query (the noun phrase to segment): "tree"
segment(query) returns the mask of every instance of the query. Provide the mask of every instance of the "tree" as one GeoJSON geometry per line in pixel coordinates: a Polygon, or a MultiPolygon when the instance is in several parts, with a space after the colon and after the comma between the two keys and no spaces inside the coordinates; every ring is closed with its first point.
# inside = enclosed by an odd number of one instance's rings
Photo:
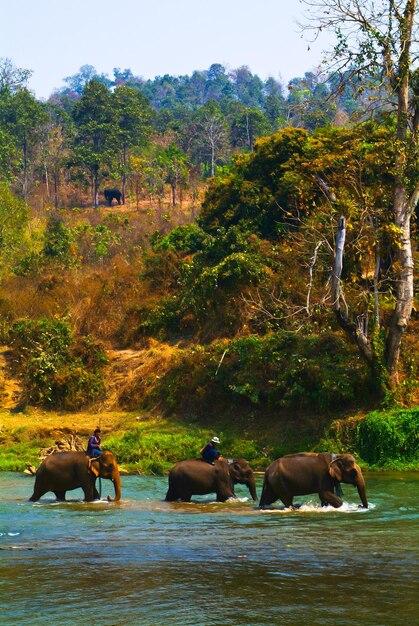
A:
{"type": "Polygon", "coordinates": [[[128,153],[130,148],[134,146],[139,147],[143,147],[146,143],[151,132],[152,112],[149,102],[138,90],[132,87],[123,86],[116,88],[113,97],[113,103],[115,108],[118,140],[117,145],[119,145],[121,150],[122,172],[122,202],[125,204],[126,184],[128,165],[128,153]]]}
{"type": "Polygon", "coordinates": [[[86,64],[80,67],[79,72],[73,75],[64,78],[64,82],[67,83],[67,87],[63,90],[73,92],[80,96],[82,95],[86,86],[93,80],[101,83],[108,87],[112,86],[112,82],[106,74],[99,74],[94,66],[86,64]]]}
{"type": "Polygon", "coordinates": [[[12,92],[16,91],[19,89],[27,87],[27,83],[33,72],[29,69],[17,68],[9,58],[0,58],[0,90],[6,89],[12,92]]]}
{"type": "Polygon", "coordinates": [[[41,137],[42,159],[47,195],[49,201],[53,195],[55,209],[59,207],[59,183],[62,172],[69,159],[69,151],[70,139],[73,131],[71,118],[65,110],[58,106],[49,102],[46,107],[47,118],[43,126],[41,137]],[[51,175],[53,188],[51,191],[50,180],[51,175]]]}
{"type": "Polygon", "coordinates": [[[210,169],[210,176],[213,177],[215,173],[215,165],[217,158],[225,152],[227,145],[227,121],[221,110],[219,105],[214,101],[210,101],[197,112],[196,119],[196,131],[195,140],[199,151],[203,153],[204,158],[209,159],[210,169]]]}
{"type": "Polygon", "coordinates": [[[230,108],[229,113],[231,133],[231,142],[233,147],[241,147],[245,146],[251,152],[253,152],[255,139],[263,135],[268,135],[270,130],[268,121],[262,111],[256,108],[250,108],[240,103],[235,103],[230,108]]]}
{"type": "Polygon", "coordinates": [[[161,167],[164,173],[166,182],[170,185],[172,196],[172,205],[174,208],[177,204],[177,190],[180,184],[185,184],[188,176],[187,158],[179,148],[172,142],[168,147],[159,152],[156,161],[161,167]]]}
{"type": "Polygon", "coordinates": [[[76,103],[73,114],[76,130],[74,145],[75,160],[87,168],[91,176],[93,201],[93,205],[96,209],[99,204],[99,180],[100,170],[103,165],[112,163],[117,142],[115,110],[112,104],[112,96],[106,86],[92,79],[86,86],[80,101],[76,103]]]}
{"type": "Polygon", "coordinates": [[[38,102],[31,92],[26,88],[20,88],[13,92],[8,88],[4,88],[0,93],[0,120],[3,126],[13,138],[21,153],[23,198],[26,200],[28,194],[29,180],[29,166],[31,162],[32,151],[35,150],[40,129],[46,118],[45,110],[42,104],[38,102]]]}
{"type": "MultiPolygon", "coordinates": [[[[395,306],[386,334],[385,360],[390,387],[394,387],[398,381],[398,370],[401,342],[412,312],[414,292],[414,269],[411,238],[411,219],[419,199],[418,136],[419,126],[419,70],[416,66],[417,60],[417,0],[366,0],[362,3],[358,0],[303,0],[309,11],[309,24],[306,28],[319,32],[326,29],[334,31],[338,40],[333,50],[334,70],[351,70],[341,75],[345,83],[353,77],[368,80],[371,76],[380,78],[382,85],[386,87],[395,117],[394,139],[396,150],[392,191],[392,206],[387,205],[387,211],[392,213],[394,232],[392,246],[395,306]]],[[[336,289],[334,309],[339,322],[358,342],[365,357],[375,359],[377,355],[365,328],[350,320],[343,303],[336,261],[335,267],[336,289]]],[[[344,222],[340,221],[341,237],[344,222]]]]}

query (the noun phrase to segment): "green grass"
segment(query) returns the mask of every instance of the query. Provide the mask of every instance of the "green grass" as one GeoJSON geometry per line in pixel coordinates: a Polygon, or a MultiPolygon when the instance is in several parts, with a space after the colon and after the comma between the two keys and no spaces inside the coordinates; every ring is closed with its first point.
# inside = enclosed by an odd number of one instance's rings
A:
{"type": "MultiPolygon", "coordinates": [[[[330,425],[318,423],[312,418],[293,420],[284,425],[274,418],[245,423],[244,419],[220,419],[210,426],[182,420],[153,417],[148,414],[117,414],[107,428],[113,433],[104,435],[104,447],[111,449],[115,454],[119,464],[131,473],[165,475],[178,460],[197,457],[202,446],[215,434],[219,436],[221,441],[219,448],[226,458],[245,457],[254,470],[263,470],[273,460],[287,453],[310,450],[353,453],[363,468],[399,470],[419,470],[418,434],[419,430],[419,408],[408,409],[387,411],[374,411],[363,418],[355,417],[336,420],[330,425]]],[[[40,449],[50,447],[59,436],[60,431],[66,436],[77,425],[79,434],[90,432],[90,423],[98,418],[87,415],[76,416],[72,413],[65,424],[62,416],[47,413],[43,425],[39,414],[32,418],[30,414],[24,416],[25,426],[9,419],[9,427],[3,424],[0,431],[0,471],[24,471],[28,463],[38,467],[40,449]]]]}
{"type": "Polygon", "coordinates": [[[50,446],[54,442],[50,439],[27,438],[26,435],[20,443],[8,444],[0,444],[0,471],[11,471],[22,472],[26,469],[26,465],[30,464],[36,467],[39,465],[39,453],[41,448],[50,446]]]}
{"type": "Polygon", "coordinates": [[[221,440],[220,449],[223,455],[227,457],[245,457],[255,469],[261,468],[266,465],[267,460],[263,453],[260,445],[249,439],[237,438],[232,435],[226,435],[222,432],[177,424],[176,429],[169,428],[167,432],[155,431],[146,426],[141,425],[119,436],[115,436],[106,440],[106,447],[113,451],[117,458],[120,465],[132,472],[161,475],[166,474],[177,461],[189,458],[197,458],[202,447],[216,431],[221,440]]]}

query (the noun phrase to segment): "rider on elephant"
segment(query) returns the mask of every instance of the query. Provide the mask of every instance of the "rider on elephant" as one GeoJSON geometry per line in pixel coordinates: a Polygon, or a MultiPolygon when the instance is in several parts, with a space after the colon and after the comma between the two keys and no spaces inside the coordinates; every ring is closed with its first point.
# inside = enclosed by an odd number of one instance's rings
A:
{"type": "Polygon", "coordinates": [[[98,426],[95,430],[92,436],[89,438],[86,453],[89,457],[95,458],[99,456],[102,452],[101,447],[101,438],[100,436],[101,430],[98,426]]]}
{"type": "Polygon", "coordinates": [[[204,461],[210,464],[214,464],[214,462],[222,457],[220,451],[216,449],[215,445],[220,443],[219,437],[215,436],[200,450],[200,455],[204,461]]]}

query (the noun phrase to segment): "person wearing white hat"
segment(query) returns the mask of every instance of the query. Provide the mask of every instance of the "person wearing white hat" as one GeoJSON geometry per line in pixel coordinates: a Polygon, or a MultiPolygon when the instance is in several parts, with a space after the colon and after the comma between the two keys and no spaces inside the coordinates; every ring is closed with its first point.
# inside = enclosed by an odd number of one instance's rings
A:
{"type": "Polygon", "coordinates": [[[216,448],[216,444],[219,444],[220,442],[219,438],[215,435],[200,451],[201,456],[204,461],[213,465],[216,459],[222,458],[220,451],[216,448]]]}

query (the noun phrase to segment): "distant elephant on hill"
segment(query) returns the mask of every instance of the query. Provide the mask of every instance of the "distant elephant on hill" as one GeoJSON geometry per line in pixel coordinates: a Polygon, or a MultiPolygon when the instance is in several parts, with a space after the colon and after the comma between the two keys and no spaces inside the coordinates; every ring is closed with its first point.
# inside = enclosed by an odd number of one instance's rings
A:
{"type": "Polygon", "coordinates": [[[172,501],[181,500],[187,502],[191,500],[192,495],[202,495],[216,492],[217,501],[222,502],[235,497],[234,484],[238,483],[247,485],[253,501],[257,498],[254,475],[252,470],[245,459],[238,458],[233,460],[220,459],[211,464],[199,459],[186,460],[177,463],[170,472],[168,480],[169,486],[166,496],[166,501],[172,501]]]}
{"type": "Polygon", "coordinates": [[[97,476],[109,479],[114,483],[115,498],[108,497],[108,501],[119,501],[121,497],[121,485],[119,469],[114,455],[109,450],[103,450],[99,457],[93,458],[88,457],[84,452],[69,451],[54,453],[45,458],[37,470],[35,476],[34,492],[30,498],[31,501],[38,501],[43,495],[49,491],[53,492],[58,500],[65,500],[66,491],[82,487],[87,502],[99,499],[99,494],[95,486],[97,476]]]}
{"type": "Polygon", "coordinates": [[[259,506],[263,507],[271,504],[280,498],[286,507],[292,507],[294,496],[318,493],[322,505],[330,505],[336,508],[342,507],[342,500],[336,495],[340,483],[352,484],[356,486],[363,507],[368,508],[364,478],[361,470],[352,455],[348,454],[314,453],[299,453],[284,456],[272,462],[266,469],[261,497],[259,506]]]}
{"type": "Polygon", "coordinates": [[[117,200],[118,204],[121,205],[121,199],[122,195],[120,190],[116,188],[111,188],[113,189],[106,189],[104,190],[104,194],[105,198],[108,203],[108,206],[111,206],[112,204],[113,199],[117,200]]]}

